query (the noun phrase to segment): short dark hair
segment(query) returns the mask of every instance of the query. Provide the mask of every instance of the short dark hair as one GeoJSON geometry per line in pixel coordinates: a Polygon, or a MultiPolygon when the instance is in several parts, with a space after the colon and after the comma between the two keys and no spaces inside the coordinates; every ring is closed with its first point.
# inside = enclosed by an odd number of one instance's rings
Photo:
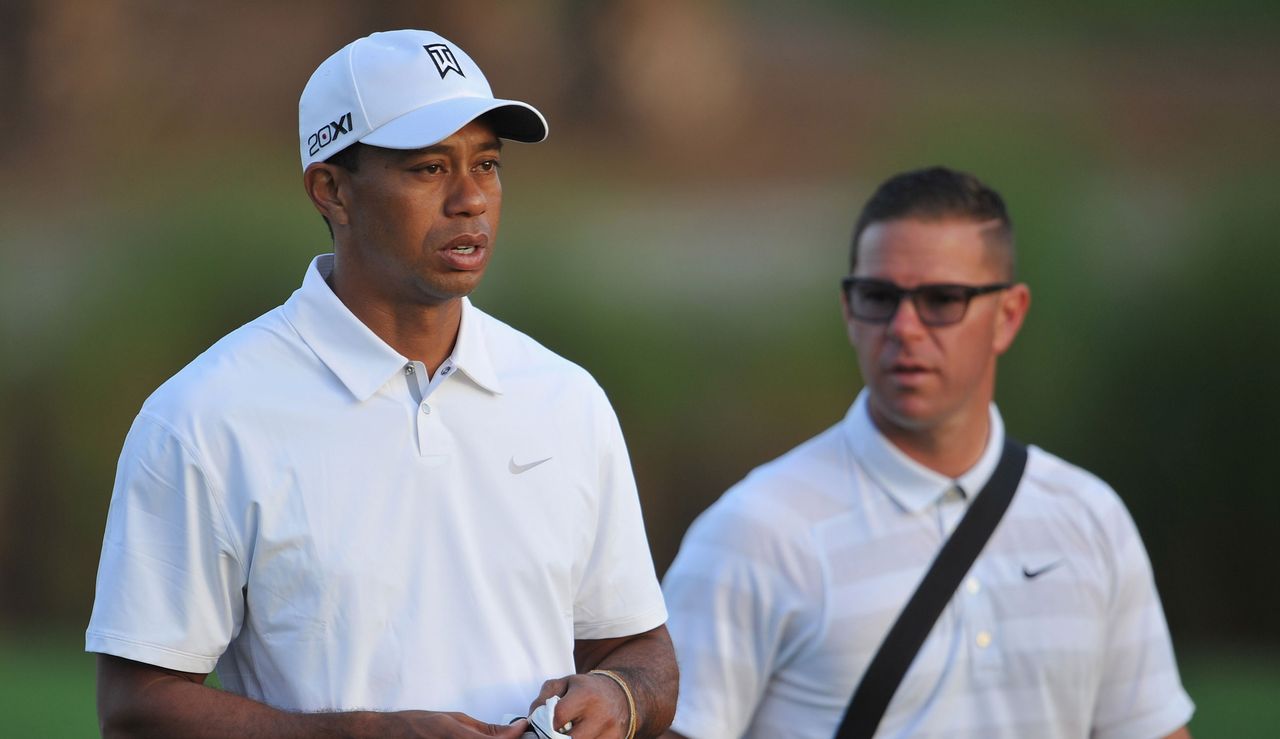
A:
{"type": "Polygon", "coordinates": [[[941,166],[934,166],[897,174],[882,183],[864,205],[854,228],[850,256],[850,273],[856,267],[859,243],[862,234],[871,224],[901,219],[940,220],[948,218],[960,218],[978,222],[999,221],[1001,241],[1007,244],[1009,276],[1012,280],[1014,269],[1013,227],[1002,197],[993,189],[971,174],[941,166]]]}
{"type": "MultiPolygon", "coordinates": [[[[341,150],[324,160],[325,163],[331,164],[353,172],[358,171],[361,151],[366,145],[360,142],[355,143],[341,150]]],[[[332,239],[334,235],[332,225],[326,217],[321,215],[332,239]]]]}
{"type": "Polygon", "coordinates": [[[358,170],[361,151],[368,145],[358,142],[356,142],[341,150],[324,160],[327,163],[332,164],[353,172],[358,170]]]}

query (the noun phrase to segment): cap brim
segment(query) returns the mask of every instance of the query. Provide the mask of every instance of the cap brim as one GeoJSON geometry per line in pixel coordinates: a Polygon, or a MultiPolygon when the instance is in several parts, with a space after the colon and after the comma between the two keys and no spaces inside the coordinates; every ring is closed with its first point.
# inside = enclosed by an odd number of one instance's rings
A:
{"type": "Polygon", "coordinates": [[[433,145],[448,137],[476,119],[487,114],[496,135],[501,138],[528,143],[540,142],[548,136],[548,125],[540,112],[523,102],[490,98],[460,97],[437,102],[406,113],[386,123],[360,139],[364,144],[395,149],[416,149],[433,145]]]}

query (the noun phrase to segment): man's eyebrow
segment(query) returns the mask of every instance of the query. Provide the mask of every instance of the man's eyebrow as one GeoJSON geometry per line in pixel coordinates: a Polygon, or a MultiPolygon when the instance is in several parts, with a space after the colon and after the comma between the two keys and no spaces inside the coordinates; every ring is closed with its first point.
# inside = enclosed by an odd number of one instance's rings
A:
{"type": "MultiPolygon", "coordinates": [[[[420,155],[443,154],[448,154],[453,153],[456,148],[454,145],[441,142],[421,149],[411,150],[406,153],[407,156],[420,155]]],[[[496,137],[489,141],[484,142],[476,148],[480,151],[501,151],[503,146],[502,140],[496,137]]]]}

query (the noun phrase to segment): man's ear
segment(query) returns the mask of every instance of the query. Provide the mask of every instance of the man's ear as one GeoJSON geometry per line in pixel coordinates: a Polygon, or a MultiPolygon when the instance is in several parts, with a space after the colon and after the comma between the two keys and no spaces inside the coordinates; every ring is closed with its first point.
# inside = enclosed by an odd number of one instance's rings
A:
{"type": "Polygon", "coordinates": [[[323,162],[316,162],[308,166],[304,173],[303,180],[306,191],[317,211],[333,225],[349,225],[349,216],[347,208],[348,187],[347,189],[348,171],[334,165],[323,162]]]}
{"type": "Polygon", "coordinates": [[[996,355],[1002,354],[1009,349],[1017,335],[1029,309],[1031,299],[1030,288],[1024,283],[1016,283],[1001,293],[996,319],[996,328],[993,344],[993,349],[996,355]]]}
{"type": "Polygon", "coordinates": [[[854,339],[854,329],[856,324],[852,317],[849,305],[847,292],[842,288],[840,290],[840,299],[841,311],[845,326],[847,336],[851,345],[856,346],[854,339]]]}

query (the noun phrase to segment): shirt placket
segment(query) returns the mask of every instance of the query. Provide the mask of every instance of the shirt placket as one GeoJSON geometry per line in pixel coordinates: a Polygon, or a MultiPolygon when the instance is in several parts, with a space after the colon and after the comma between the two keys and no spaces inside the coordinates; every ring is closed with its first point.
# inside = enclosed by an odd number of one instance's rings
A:
{"type": "Polygon", "coordinates": [[[455,369],[450,359],[438,369],[435,377],[430,377],[422,362],[413,361],[406,364],[404,371],[409,381],[411,395],[416,405],[414,425],[415,439],[419,456],[426,466],[440,466],[450,459],[450,440],[444,424],[445,411],[440,392],[436,392],[441,384],[455,369]]]}
{"type": "MultiPolygon", "coordinates": [[[[968,656],[974,678],[979,680],[1000,674],[1003,653],[1001,635],[997,632],[991,596],[991,584],[985,575],[980,556],[962,582],[952,601],[957,615],[962,643],[968,656]]],[[[968,508],[966,496],[958,484],[944,495],[940,511],[941,521],[947,536],[951,535],[968,508]]]]}

